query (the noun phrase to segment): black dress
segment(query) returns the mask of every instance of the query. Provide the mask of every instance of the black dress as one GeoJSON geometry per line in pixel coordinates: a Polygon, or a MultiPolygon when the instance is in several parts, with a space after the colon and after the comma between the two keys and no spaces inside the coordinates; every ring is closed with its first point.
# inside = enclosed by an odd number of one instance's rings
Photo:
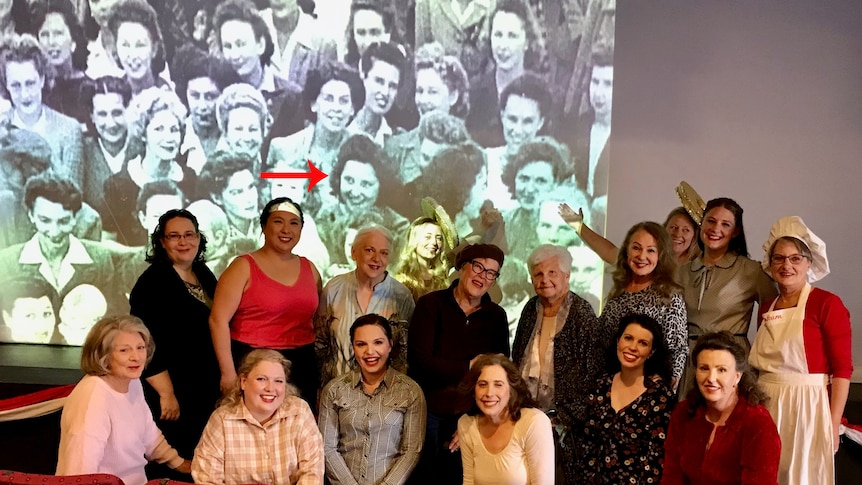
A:
{"type": "MultiPolygon", "coordinates": [[[[220,373],[212,342],[209,326],[210,307],[193,296],[170,263],[154,263],[143,272],[131,292],[130,298],[131,314],[140,318],[151,332],[156,348],[153,358],[144,373],[144,379],[168,370],[180,410],[180,418],[176,421],[158,420],[161,412],[158,393],[143,379],[145,396],[159,427],[168,441],[183,458],[191,459],[195,448],[210,415],[215,409],[220,393],[220,373]]],[[[195,262],[192,267],[205,293],[212,299],[216,285],[216,278],[203,262],[195,262]]]]}
{"type": "Polygon", "coordinates": [[[613,377],[606,374],[598,380],[596,390],[589,395],[587,402],[587,416],[582,428],[572,430],[576,450],[580,450],[581,458],[566,465],[574,465],[574,476],[580,477],[580,484],[612,484],[635,483],[639,484],[660,483],[664,452],[664,443],[671,415],[676,399],[669,385],[662,380],[643,379],[647,390],[632,402],[617,412],[611,405],[611,388],[613,377]]]}

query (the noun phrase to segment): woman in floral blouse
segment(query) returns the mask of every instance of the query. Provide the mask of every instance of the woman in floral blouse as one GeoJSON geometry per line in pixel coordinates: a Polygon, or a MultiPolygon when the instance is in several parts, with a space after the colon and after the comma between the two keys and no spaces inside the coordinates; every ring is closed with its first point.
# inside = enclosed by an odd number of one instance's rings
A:
{"type": "Polygon", "coordinates": [[[581,451],[581,458],[576,465],[582,484],[659,483],[661,478],[665,435],[676,399],[670,386],[671,371],[668,353],[661,326],[647,315],[636,314],[621,318],[615,337],[615,344],[608,349],[606,374],[598,379],[596,391],[588,395],[586,420],[582,432],[574,432],[575,448],[581,451]]]}

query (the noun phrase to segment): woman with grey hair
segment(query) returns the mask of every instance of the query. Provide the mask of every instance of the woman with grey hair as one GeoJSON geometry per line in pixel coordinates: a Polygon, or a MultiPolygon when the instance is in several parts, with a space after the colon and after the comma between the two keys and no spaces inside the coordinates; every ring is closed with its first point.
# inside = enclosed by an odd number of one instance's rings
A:
{"type": "Polygon", "coordinates": [[[182,473],[190,473],[191,462],[182,458],[167,442],[155,423],[151,412],[144,399],[140,378],[145,367],[151,360],[155,347],[148,328],[136,317],[129,315],[107,316],[95,324],[88,334],[82,348],[81,366],[85,375],[66,400],[61,417],[61,434],[56,475],[74,475],[104,473],[116,475],[127,485],[144,485],[147,480],[144,469],[148,459],[166,464],[182,473]]]}
{"type": "Polygon", "coordinates": [[[139,224],[136,212],[138,194],[145,184],[161,180],[170,180],[177,184],[184,194],[195,194],[197,176],[186,164],[180,150],[187,112],[185,106],[173,92],[151,87],[141,92],[133,98],[127,112],[129,135],[125,169],[107,179],[104,185],[105,198],[108,205],[107,214],[103,214],[103,226],[107,232],[115,233],[117,241],[130,246],[145,245],[147,235],[138,233],[139,224]]]}
{"type": "Polygon", "coordinates": [[[386,272],[390,258],[393,235],[383,226],[371,226],[359,230],[353,240],[351,248],[351,258],[356,264],[356,270],[333,277],[324,287],[315,319],[316,349],[321,372],[321,384],[325,385],[332,378],[350,371],[354,360],[349,332],[351,324],[360,316],[374,313],[386,318],[395,328],[393,345],[401,359],[392,362],[393,367],[402,372],[406,372],[406,347],[407,343],[406,326],[412,316],[415,305],[410,290],[386,272]]]}
{"type": "MultiPolygon", "coordinates": [[[[564,430],[585,417],[585,398],[595,385],[595,377],[599,369],[599,358],[593,336],[597,325],[596,315],[587,301],[569,290],[569,277],[573,259],[565,247],[544,244],[534,249],[527,259],[529,273],[536,295],[526,303],[521,314],[512,348],[512,357],[533,397],[544,411],[555,417],[555,424],[558,442],[564,437],[564,430]]],[[[575,456],[565,456],[564,462],[574,461],[575,456]]],[[[562,452],[572,452],[571,447],[562,447],[562,452]]]]}

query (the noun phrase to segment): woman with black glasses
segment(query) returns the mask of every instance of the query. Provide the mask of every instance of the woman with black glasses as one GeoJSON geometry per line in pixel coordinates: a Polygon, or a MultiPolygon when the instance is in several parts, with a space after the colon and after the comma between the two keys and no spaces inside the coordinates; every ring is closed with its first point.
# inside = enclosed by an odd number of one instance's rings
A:
{"type": "MultiPolygon", "coordinates": [[[[149,330],[156,345],[156,350],[143,375],[145,397],[160,428],[170,443],[184,456],[192,456],[209,417],[214,410],[219,396],[219,369],[212,343],[208,321],[217,280],[204,261],[207,239],[200,233],[196,217],[186,210],[174,209],[162,215],[151,237],[151,242],[146,258],[150,265],[140,276],[130,294],[131,313],[141,319],[149,330]]],[[[169,471],[165,468],[160,471],[163,475],[169,471]]]]}
{"type": "Polygon", "coordinates": [[[434,476],[440,483],[460,483],[463,477],[460,453],[452,453],[459,448],[456,431],[459,417],[469,409],[472,403],[464,398],[457,387],[479,355],[486,353],[510,354],[508,323],[505,311],[486,294],[499,276],[504,257],[502,250],[495,245],[478,244],[465,247],[456,257],[456,267],[459,271],[458,278],[449,288],[429,293],[419,299],[410,324],[408,338],[408,373],[422,388],[426,396],[428,415],[425,443],[414,477],[434,476]]]}

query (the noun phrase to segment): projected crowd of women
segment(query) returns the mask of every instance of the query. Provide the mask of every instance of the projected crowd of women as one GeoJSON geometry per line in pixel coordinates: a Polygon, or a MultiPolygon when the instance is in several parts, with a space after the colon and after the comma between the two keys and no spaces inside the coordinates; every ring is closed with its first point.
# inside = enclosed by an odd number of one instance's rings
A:
{"type": "Polygon", "coordinates": [[[57,475],[112,473],[132,485],[160,476],[201,483],[403,484],[831,483],[852,367],[849,312],[837,296],[810,285],[830,272],[823,243],[799,217],[783,217],[771,227],[759,262],[747,247],[741,206],[725,196],[703,203],[685,183],[678,190],[682,203],[660,223],[634,223],[619,246],[603,237],[607,204],[613,77],[615,0],[10,0],[0,3],[0,177],[1,342],[81,345],[83,377],[63,408],[57,475]],[[309,190],[310,163],[328,176],[309,190]],[[601,293],[606,262],[614,287],[601,293]],[[752,345],[747,338],[752,317],[760,328],[752,345]],[[288,174],[288,178],[263,178],[261,172],[288,174]]]}
{"type": "MultiPolygon", "coordinates": [[[[0,5],[4,36],[0,66],[3,117],[0,130],[3,170],[0,259],[17,264],[3,279],[27,279],[34,273],[47,283],[57,326],[63,298],[83,283],[79,275],[88,269],[106,276],[90,281],[89,299],[113,312],[124,308],[136,278],[146,267],[144,246],[159,216],[167,210],[192,207],[209,239],[207,264],[218,277],[234,257],[260,247],[263,241],[256,217],[267,200],[284,195],[303,205],[308,226],[297,253],[312,259],[325,281],[354,269],[349,253],[350,236],[367,225],[380,224],[393,233],[393,262],[399,265],[411,222],[422,215],[421,199],[434,197],[461,236],[488,232],[480,213],[498,211],[507,229],[496,236],[510,260],[523,267],[532,245],[558,242],[577,252],[583,243],[569,234],[559,241],[555,204],[564,201],[580,204],[593,227],[604,226],[613,67],[614,0],[553,2],[520,0],[447,2],[404,0],[163,0],[13,0],[0,5]],[[308,160],[329,176],[308,192],[308,179],[261,179],[260,172],[308,172],[308,160]],[[73,184],[48,199],[37,196],[35,184],[73,184]],[[48,180],[27,185],[36,174],[48,180]]],[[[506,278],[504,306],[513,314],[531,291],[525,278],[506,278]]],[[[589,302],[599,305],[601,274],[577,271],[571,286],[589,289],[589,302]]],[[[82,344],[56,331],[25,343],[82,344]]],[[[583,251],[575,264],[597,266],[598,257],[583,251]]],[[[23,341],[0,331],[0,340],[23,341]]]]}

